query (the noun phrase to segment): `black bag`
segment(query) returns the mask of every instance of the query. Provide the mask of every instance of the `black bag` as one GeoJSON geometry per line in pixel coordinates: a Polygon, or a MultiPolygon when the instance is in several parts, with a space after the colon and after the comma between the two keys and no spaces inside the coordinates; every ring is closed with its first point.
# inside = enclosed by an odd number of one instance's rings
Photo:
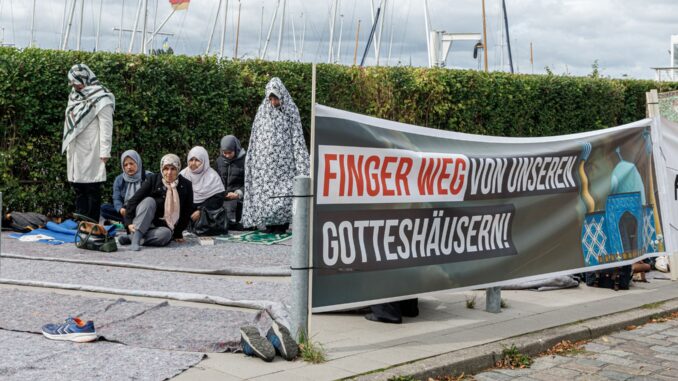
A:
{"type": "Polygon", "coordinates": [[[76,242],[76,247],[83,249],[106,252],[112,252],[117,251],[117,245],[114,237],[109,236],[105,227],[97,223],[86,221],[79,221],[77,229],[77,235],[79,239],[76,242]]]}
{"type": "Polygon", "coordinates": [[[191,223],[189,230],[193,233],[200,236],[208,235],[210,236],[226,234],[228,233],[228,220],[226,217],[226,210],[222,207],[211,210],[204,207],[199,207],[200,213],[200,218],[196,221],[191,223]]]}
{"type": "Polygon", "coordinates": [[[621,290],[628,290],[632,277],[633,273],[631,264],[624,266],[608,269],[591,272],[586,273],[586,284],[589,286],[603,288],[609,288],[616,291],[621,290]]]}
{"type": "Polygon", "coordinates": [[[5,217],[5,221],[3,221],[3,227],[7,226],[13,230],[22,233],[26,233],[39,228],[43,228],[49,220],[49,218],[41,214],[32,212],[10,212],[5,217]]]}

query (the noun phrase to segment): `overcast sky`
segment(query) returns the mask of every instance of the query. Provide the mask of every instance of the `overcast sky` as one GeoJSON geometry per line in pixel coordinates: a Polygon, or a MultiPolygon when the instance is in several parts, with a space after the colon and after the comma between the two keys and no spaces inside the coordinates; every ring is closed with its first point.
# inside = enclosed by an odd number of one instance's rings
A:
{"type": "MultiPolygon", "coordinates": [[[[556,74],[586,75],[592,71],[592,64],[597,61],[603,75],[614,77],[654,78],[652,67],[664,67],[670,64],[670,36],[678,33],[678,0],[506,0],[514,66],[521,73],[544,73],[547,66],[556,74]],[[530,62],[530,42],[533,46],[534,66],[530,62]]],[[[328,61],[332,0],[287,0],[281,55],[281,59],[322,62],[328,61]],[[293,24],[296,37],[296,55],[293,36],[293,24]],[[302,35],[305,23],[305,34],[302,53],[302,35]]],[[[388,0],[385,12],[379,63],[383,65],[411,64],[415,66],[427,66],[424,0],[388,0]]],[[[176,11],[161,31],[174,35],[168,37],[169,44],[177,54],[204,54],[220,0],[192,0],[188,11],[176,11]]],[[[371,27],[370,0],[340,0],[334,37],[334,52],[338,51],[341,32],[340,64],[353,64],[357,20],[361,20],[357,57],[360,62],[371,27]]],[[[482,33],[482,15],[481,0],[429,0],[432,29],[458,33],[482,33]]],[[[246,58],[258,57],[260,48],[260,30],[262,49],[278,0],[242,0],[240,34],[238,56],[246,58]]],[[[0,0],[0,39],[21,48],[30,43],[32,0],[0,0]]],[[[74,0],[36,0],[35,40],[38,47],[58,48],[66,5],[74,0]]],[[[119,27],[124,3],[123,27],[131,29],[134,23],[138,0],[103,0],[99,50],[117,51],[120,35],[112,30],[119,27]]],[[[507,47],[502,42],[501,0],[486,0],[489,69],[509,71],[507,47]]],[[[100,0],[85,0],[81,49],[94,50],[100,0]]],[[[482,61],[472,58],[474,42],[454,42],[446,66],[477,69],[482,61]]],[[[238,0],[229,0],[224,53],[230,58],[234,53],[238,0]]],[[[155,29],[171,11],[168,0],[148,0],[148,29],[155,29]]],[[[266,59],[276,60],[282,2],[268,47],[266,59]]],[[[78,0],[69,42],[69,49],[75,49],[80,20],[78,0]]],[[[221,12],[212,43],[212,53],[219,52],[223,25],[221,12]]],[[[366,59],[367,66],[376,64],[375,53],[372,47],[366,59]]],[[[130,34],[125,32],[121,44],[124,52],[129,48],[130,34]]],[[[163,36],[156,39],[156,48],[162,45],[163,36]]],[[[140,51],[138,41],[133,51],[140,51]]]]}

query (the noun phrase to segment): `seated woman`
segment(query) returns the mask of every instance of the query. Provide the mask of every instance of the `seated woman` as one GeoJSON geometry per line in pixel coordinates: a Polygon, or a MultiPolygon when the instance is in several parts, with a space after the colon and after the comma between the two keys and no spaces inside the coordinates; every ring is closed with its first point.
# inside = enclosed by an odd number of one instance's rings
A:
{"type": "Polygon", "coordinates": [[[223,203],[227,216],[229,228],[242,230],[242,225],[239,224],[242,216],[242,210],[244,190],[244,181],[246,154],[246,150],[242,148],[238,139],[232,135],[228,135],[221,138],[220,149],[221,153],[216,161],[217,171],[220,176],[225,188],[225,195],[223,203]]]}
{"type": "Polygon", "coordinates": [[[148,175],[153,173],[143,169],[142,161],[140,155],[134,150],[127,150],[121,156],[121,161],[122,173],[116,177],[113,186],[113,205],[109,204],[105,204],[101,206],[101,215],[104,220],[119,222],[123,222],[126,211],[124,205],[134,194],[139,188],[148,175]]]}
{"type": "Polygon", "coordinates": [[[209,210],[216,210],[222,208],[225,190],[224,186],[218,174],[210,165],[208,152],[202,146],[196,146],[190,150],[187,157],[189,166],[181,171],[181,175],[192,183],[194,211],[191,215],[191,220],[196,223],[200,218],[201,208],[209,210]]]}
{"type": "Polygon", "coordinates": [[[150,246],[165,246],[173,239],[179,242],[183,242],[183,231],[187,226],[194,209],[192,183],[179,174],[181,166],[179,157],[173,154],[166,154],[161,160],[161,173],[149,175],[147,179],[130,199],[126,202],[125,224],[132,233],[132,237],[122,235],[119,240],[120,244],[131,244],[131,250],[139,252],[141,245],[150,246]]]}

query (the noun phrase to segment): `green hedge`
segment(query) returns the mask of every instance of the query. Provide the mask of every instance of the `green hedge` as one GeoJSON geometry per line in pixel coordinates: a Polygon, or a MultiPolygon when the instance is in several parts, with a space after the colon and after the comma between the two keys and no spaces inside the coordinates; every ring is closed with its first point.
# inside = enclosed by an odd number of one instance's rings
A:
{"type": "MultiPolygon", "coordinates": [[[[251,124],[262,98],[265,85],[272,76],[281,77],[299,107],[307,137],[310,124],[311,65],[291,62],[242,61],[218,61],[214,58],[178,56],[144,56],[106,53],[64,52],[50,50],[0,48],[0,191],[4,192],[4,210],[27,210],[59,215],[72,211],[72,192],[65,178],[65,156],[60,154],[64,112],[69,91],[66,74],[73,63],[86,62],[116,97],[113,155],[108,167],[107,195],[113,179],[119,171],[119,154],[132,147],[140,152],[148,169],[155,171],[160,157],[167,152],[177,153],[183,160],[190,147],[203,144],[215,157],[220,139],[225,134],[235,134],[247,146],[251,124]]],[[[645,117],[645,93],[648,89],[678,90],[678,83],[656,83],[652,81],[596,79],[557,76],[517,75],[471,71],[401,67],[360,68],[332,65],[318,65],[317,103],[365,114],[429,127],[472,133],[507,136],[538,136],[573,133],[631,122],[645,117]]]]}

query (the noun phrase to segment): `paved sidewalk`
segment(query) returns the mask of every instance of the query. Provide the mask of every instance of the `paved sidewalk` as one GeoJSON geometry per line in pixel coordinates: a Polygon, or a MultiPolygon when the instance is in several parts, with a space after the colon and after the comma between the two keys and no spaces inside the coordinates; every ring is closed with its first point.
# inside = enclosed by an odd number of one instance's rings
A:
{"type": "Polygon", "coordinates": [[[419,363],[443,363],[445,354],[468,352],[483,344],[492,343],[538,331],[645,306],[651,312],[652,303],[678,298],[678,287],[669,280],[654,279],[649,283],[636,284],[631,290],[615,292],[611,290],[591,288],[584,285],[577,288],[544,292],[524,291],[503,291],[502,296],[510,306],[497,315],[484,312],[484,292],[439,293],[420,299],[421,314],[418,318],[406,319],[402,325],[391,325],[371,322],[356,314],[317,314],[312,317],[312,334],[314,340],[323,344],[328,353],[329,361],[319,365],[312,365],[301,361],[287,362],[278,358],[271,364],[239,354],[209,354],[207,359],[173,379],[177,381],[188,380],[331,380],[356,377],[363,379],[387,379],[395,375],[406,375],[425,366],[419,363]],[[466,309],[466,299],[476,295],[476,309],[466,309]],[[402,368],[397,365],[408,364],[402,368]]]}
{"type": "Polygon", "coordinates": [[[529,369],[498,369],[477,374],[468,378],[477,381],[496,381],[511,380],[534,381],[539,380],[550,381],[555,379],[572,380],[647,380],[668,381],[678,379],[678,319],[659,323],[651,323],[634,330],[624,330],[592,341],[585,345],[582,352],[572,356],[546,356],[537,358],[529,369]]]}

